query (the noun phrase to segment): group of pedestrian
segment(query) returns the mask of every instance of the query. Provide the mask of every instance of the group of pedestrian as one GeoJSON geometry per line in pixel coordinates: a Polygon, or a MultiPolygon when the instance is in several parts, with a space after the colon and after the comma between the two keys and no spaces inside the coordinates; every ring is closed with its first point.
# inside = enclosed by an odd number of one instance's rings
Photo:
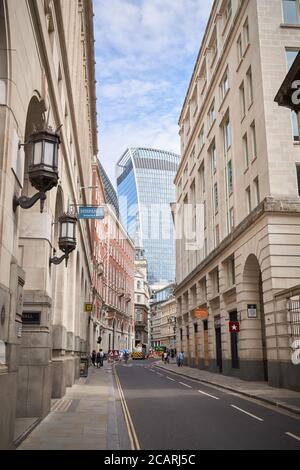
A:
{"type": "Polygon", "coordinates": [[[129,356],[129,351],[126,349],[122,350],[120,350],[119,353],[118,359],[120,363],[124,360],[125,364],[127,364],[129,356]]]}
{"type": "MultiPolygon", "coordinates": [[[[168,351],[170,350],[165,350],[162,355],[161,357],[164,364],[169,364],[170,360],[170,356],[173,359],[175,356],[174,350],[168,351]]],[[[184,353],[182,350],[178,355],[176,361],[178,367],[182,367],[184,363],[184,353]]]]}
{"type": "Polygon", "coordinates": [[[91,358],[92,363],[94,366],[95,367],[99,368],[103,366],[104,357],[104,353],[102,349],[99,349],[101,350],[96,353],[96,351],[94,350],[92,351],[91,358]]]}

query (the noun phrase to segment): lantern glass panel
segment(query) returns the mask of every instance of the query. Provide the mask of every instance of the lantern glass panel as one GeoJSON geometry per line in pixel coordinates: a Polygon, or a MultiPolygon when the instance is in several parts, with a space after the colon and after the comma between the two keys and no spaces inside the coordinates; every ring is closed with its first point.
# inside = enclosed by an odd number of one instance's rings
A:
{"type": "Polygon", "coordinates": [[[68,224],[67,222],[63,222],[61,225],[61,237],[63,238],[67,237],[68,224]]]}
{"type": "Polygon", "coordinates": [[[74,223],[70,223],[69,226],[69,237],[71,238],[75,238],[75,225],[74,223]]]}
{"type": "Polygon", "coordinates": [[[32,144],[33,146],[33,164],[36,165],[37,165],[41,164],[42,158],[42,142],[36,142],[32,144]]]}
{"type": "Polygon", "coordinates": [[[54,144],[46,141],[45,143],[44,158],[44,164],[52,167],[54,163],[54,144]]]}

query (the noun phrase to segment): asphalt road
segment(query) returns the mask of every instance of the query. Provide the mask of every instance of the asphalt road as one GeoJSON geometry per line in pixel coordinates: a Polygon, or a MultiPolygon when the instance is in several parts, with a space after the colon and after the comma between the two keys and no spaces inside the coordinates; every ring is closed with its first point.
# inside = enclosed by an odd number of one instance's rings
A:
{"type": "Polygon", "coordinates": [[[293,416],[257,402],[217,388],[213,387],[160,370],[152,363],[144,361],[133,361],[126,365],[118,365],[116,369],[141,449],[146,450],[201,450],[224,449],[262,449],[285,450],[300,450],[300,418],[293,416]]]}

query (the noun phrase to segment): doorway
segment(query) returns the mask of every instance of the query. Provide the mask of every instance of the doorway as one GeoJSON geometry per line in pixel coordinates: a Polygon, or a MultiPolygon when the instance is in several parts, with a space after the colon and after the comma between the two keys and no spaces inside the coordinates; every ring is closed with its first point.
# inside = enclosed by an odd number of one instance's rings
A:
{"type": "Polygon", "coordinates": [[[216,316],[218,317],[215,317],[215,328],[216,348],[216,362],[219,373],[222,373],[223,368],[222,365],[222,343],[221,320],[220,316],[216,316]]]}
{"type": "MultiPolygon", "coordinates": [[[[230,333],[231,343],[231,367],[234,369],[239,369],[239,364],[238,343],[238,334],[235,330],[230,333]]],[[[230,322],[238,322],[238,317],[236,309],[235,311],[229,313],[230,322]]]]}
{"type": "Polygon", "coordinates": [[[208,322],[206,319],[203,323],[204,342],[204,367],[207,368],[209,367],[209,350],[208,331],[208,322]]]}

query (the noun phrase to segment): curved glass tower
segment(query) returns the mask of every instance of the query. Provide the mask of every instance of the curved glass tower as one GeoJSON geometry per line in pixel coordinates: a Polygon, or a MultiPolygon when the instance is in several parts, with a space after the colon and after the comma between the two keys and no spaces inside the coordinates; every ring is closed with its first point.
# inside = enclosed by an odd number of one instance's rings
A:
{"type": "Polygon", "coordinates": [[[136,246],[144,248],[148,264],[148,281],[151,286],[161,286],[175,282],[175,249],[174,230],[170,204],[176,201],[174,180],[180,160],[180,156],[170,152],[145,148],[129,148],[123,155],[117,164],[117,183],[120,213],[123,224],[129,235],[135,242],[136,246]]]}

